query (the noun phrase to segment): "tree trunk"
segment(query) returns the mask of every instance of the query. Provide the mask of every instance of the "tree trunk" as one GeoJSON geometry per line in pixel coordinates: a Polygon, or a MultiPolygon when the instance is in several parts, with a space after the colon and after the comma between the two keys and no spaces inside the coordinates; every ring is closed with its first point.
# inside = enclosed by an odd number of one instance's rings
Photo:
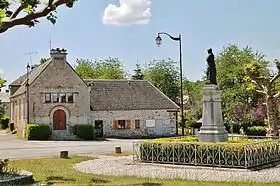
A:
{"type": "Polygon", "coordinates": [[[272,128],[273,136],[275,137],[279,135],[278,132],[278,126],[277,122],[278,116],[278,112],[277,108],[276,101],[273,97],[274,96],[267,96],[267,105],[266,103],[267,110],[267,114],[269,126],[272,128]]]}

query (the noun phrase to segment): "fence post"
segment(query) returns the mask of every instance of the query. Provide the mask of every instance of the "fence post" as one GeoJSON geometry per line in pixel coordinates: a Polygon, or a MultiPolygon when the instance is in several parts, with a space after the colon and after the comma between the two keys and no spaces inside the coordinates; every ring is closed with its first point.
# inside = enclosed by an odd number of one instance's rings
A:
{"type": "Polygon", "coordinates": [[[245,168],[248,168],[247,155],[247,148],[246,147],[248,146],[244,146],[245,158],[245,168]]]}
{"type": "Polygon", "coordinates": [[[218,149],[219,157],[219,161],[218,162],[219,166],[221,166],[221,162],[220,164],[221,158],[221,150],[219,145],[219,151],[218,149]]]}
{"type": "Polygon", "coordinates": [[[195,160],[194,164],[197,165],[197,147],[196,149],[197,145],[195,144],[194,143],[195,149],[195,154],[194,152],[195,156],[195,160]]]}
{"type": "Polygon", "coordinates": [[[154,148],[153,150],[154,146],[154,143],[152,143],[152,149],[151,147],[152,153],[151,152],[152,156],[152,163],[154,163],[154,160],[153,162],[154,158],[153,154],[154,148]]]}

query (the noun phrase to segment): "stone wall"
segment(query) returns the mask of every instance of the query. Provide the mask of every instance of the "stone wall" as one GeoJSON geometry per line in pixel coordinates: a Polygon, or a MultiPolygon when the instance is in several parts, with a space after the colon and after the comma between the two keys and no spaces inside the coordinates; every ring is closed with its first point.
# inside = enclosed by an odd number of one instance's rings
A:
{"type": "Polygon", "coordinates": [[[11,114],[10,121],[12,123],[14,123],[15,127],[20,135],[23,133],[26,122],[27,105],[26,102],[26,96],[27,95],[23,94],[11,99],[10,106],[10,110],[11,114]]]}
{"type": "Polygon", "coordinates": [[[31,84],[30,89],[30,123],[46,124],[50,124],[52,128],[52,116],[51,114],[54,110],[59,108],[65,110],[67,116],[67,125],[83,124],[87,123],[87,118],[89,111],[90,106],[89,89],[83,81],[74,71],[65,60],[61,60],[53,58],[54,61],[50,63],[37,79],[31,84]],[[45,93],[56,93],[59,92],[63,92],[74,93],[74,103],[45,103],[45,93]]]}
{"type": "Polygon", "coordinates": [[[164,121],[162,129],[162,136],[174,136],[176,133],[176,116],[175,112],[168,112],[165,110],[137,110],[133,111],[91,111],[89,118],[89,123],[94,124],[96,120],[103,120],[103,133],[105,137],[131,137],[156,136],[156,127],[146,127],[146,120],[155,120],[159,119],[164,121]],[[114,129],[114,120],[131,120],[131,129],[114,129]],[[140,129],[135,129],[135,121],[136,119],[140,120],[140,129]]]}

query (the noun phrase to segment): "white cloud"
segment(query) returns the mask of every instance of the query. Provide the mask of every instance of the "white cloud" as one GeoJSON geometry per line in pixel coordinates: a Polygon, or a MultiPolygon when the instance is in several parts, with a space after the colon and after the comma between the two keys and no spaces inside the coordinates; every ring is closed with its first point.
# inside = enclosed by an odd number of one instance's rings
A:
{"type": "Polygon", "coordinates": [[[110,4],[105,8],[103,16],[103,23],[106,24],[112,25],[116,25],[120,26],[120,25],[141,24],[148,24],[149,21],[151,17],[151,4],[152,4],[151,0],[119,0],[119,5],[116,5],[110,4]]]}

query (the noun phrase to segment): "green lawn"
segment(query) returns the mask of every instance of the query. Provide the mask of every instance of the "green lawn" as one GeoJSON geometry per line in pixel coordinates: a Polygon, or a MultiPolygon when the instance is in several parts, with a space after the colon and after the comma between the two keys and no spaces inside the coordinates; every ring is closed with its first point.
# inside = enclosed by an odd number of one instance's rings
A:
{"type": "Polygon", "coordinates": [[[82,186],[85,185],[107,185],[126,186],[124,185],[133,186],[174,186],[172,185],[180,186],[178,185],[187,186],[240,186],[273,186],[280,185],[280,183],[265,184],[247,183],[242,183],[238,182],[234,183],[216,182],[206,182],[175,180],[164,180],[143,178],[131,177],[120,177],[102,176],[91,174],[87,174],[76,171],[72,168],[74,164],[83,161],[91,159],[92,158],[79,156],[75,156],[70,159],[62,159],[54,157],[50,158],[41,158],[31,159],[13,160],[11,161],[9,167],[24,170],[30,171],[34,174],[34,178],[37,183],[47,183],[51,185],[60,186],[65,185],[69,186],[78,185],[82,186]]]}

